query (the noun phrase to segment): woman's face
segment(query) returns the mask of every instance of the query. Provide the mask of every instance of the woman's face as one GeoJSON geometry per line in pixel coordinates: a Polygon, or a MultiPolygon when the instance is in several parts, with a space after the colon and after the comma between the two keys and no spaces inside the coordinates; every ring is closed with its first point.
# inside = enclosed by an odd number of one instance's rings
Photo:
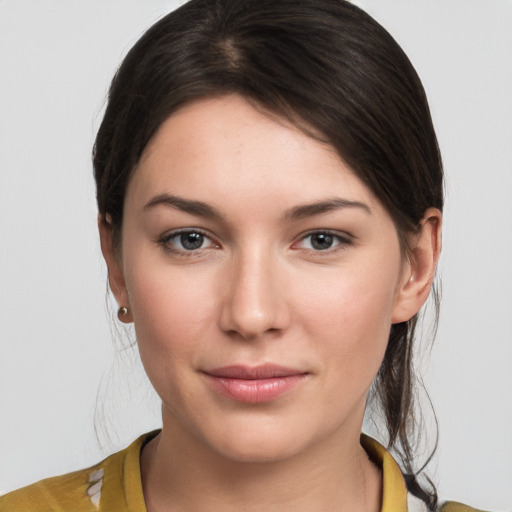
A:
{"type": "Polygon", "coordinates": [[[398,238],[392,219],[373,194],[342,161],[333,148],[312,139],[288,123],[263,114],[237,95],[201,100],[184,107],[164,122],[146,149],[126,192],[120,268],[110,270],[120,304],[131,307],[142,360],[151,382],[162,399],[164,427],[192,443],[235,460],[281,460],[323,442],[359,436],[367,392],[381,364],[392,322],[403,321],[400,290],[408,277],[408,265],[401,256],[398,238]]]}

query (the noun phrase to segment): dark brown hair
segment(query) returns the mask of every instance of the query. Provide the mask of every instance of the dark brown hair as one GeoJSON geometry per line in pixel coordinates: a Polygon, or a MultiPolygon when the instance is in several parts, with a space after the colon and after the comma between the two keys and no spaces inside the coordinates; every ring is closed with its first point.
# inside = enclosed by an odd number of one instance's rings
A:
{"type": "MultiPolygon", "coordinates": [[[[441,159],[424,90],[410,61],[388,32],[362,10],[343,0],[192,0],[154,24],[128,53],[112,82],[105,114],[94,146],[94,167],[100,216],[110,215],[115,242],[120,243],[124,198],[128,182],[148,142],[164,120],[184,104],[203,97],[233,93],[240,94],[261,108],[288,119],[309,134],[330,143],[361,180],[371,189],[392,216],[405,253],[407,235],[416,231],[427,207],[443,207],[443,176],[441,159]]],[[[420,485],[413,462],[414,386],[412,351],[416,319],[392,326],[385,356],[373,388],[382,409],[387,429],[386,443],[399,455],[410,491],[422,498],[433,511],[438,499],[433,486],[420,485]]]]}

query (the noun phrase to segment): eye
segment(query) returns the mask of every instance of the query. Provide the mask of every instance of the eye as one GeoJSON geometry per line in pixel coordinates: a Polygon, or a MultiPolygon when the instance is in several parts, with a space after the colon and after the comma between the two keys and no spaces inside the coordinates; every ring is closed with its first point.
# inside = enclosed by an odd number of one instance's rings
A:
{"type": "Polygon", "coordinates": [[[345,246],[351,244],[351,240],[347,236],[343,236],[329,231],[316,231],[308,234],[301,238],[297,244],[297,247],[301,249],[306,249],[316,251],[326,251],[337,248],[339,246],[345,246]]]}
{"type": "Polygon", "coordinates": [[[215,247],[214,243],[207,235],[200,231],[195,229],[191,229],[189,230],[182,230],[164,235],[159,241],[165,248],[173,252],[182,252],[180,253],[192,252],[213,247],[215,247]]]}

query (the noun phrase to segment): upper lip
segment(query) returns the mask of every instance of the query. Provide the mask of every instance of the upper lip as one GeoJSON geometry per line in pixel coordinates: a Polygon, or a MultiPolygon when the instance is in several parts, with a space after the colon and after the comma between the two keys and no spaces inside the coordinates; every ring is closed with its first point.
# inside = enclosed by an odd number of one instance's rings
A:
{"type": "Polygon", "coordinates": [[[259,366],[233,365],[205,370],[202,371],[208,375],[220,378],[227,378],[253,380],[275,378],[306,374],[306,372],[297,369],[284,367],[279,365],[269,364],[257,365],[259,366]]]}

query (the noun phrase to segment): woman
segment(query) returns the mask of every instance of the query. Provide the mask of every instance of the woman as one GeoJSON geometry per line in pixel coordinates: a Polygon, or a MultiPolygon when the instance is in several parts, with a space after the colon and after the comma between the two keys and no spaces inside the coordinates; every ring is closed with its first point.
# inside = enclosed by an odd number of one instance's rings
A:
{"type": "MultiPolygon", "coordinates": [[[[0,510],[228,510],[235,509],[388,511],[438,509],[435,490],[418,479],[411,438],[413,422],[411,351],[417,314],[430,293],[441,246],[442,165],[423,89],[410,63],[391,37],[363,12],[348,3],[336,1],[231,1],[220,2],[192,1],[154,25],[129,53],[112,83],[107,110],[96,140],[94,159],[101,243],[121,322],[134,323],[142,360],[151,382],[162,399],[163,428],[91,468],[31,486],[2,498],[0,510]],[[381,445],[360,433],[368,398],[381,404],[386,427],[381,439],[398,454],[402,471],[381,445]]],[[[449,503],[442,510],[470,510],[449,503]]]]}

